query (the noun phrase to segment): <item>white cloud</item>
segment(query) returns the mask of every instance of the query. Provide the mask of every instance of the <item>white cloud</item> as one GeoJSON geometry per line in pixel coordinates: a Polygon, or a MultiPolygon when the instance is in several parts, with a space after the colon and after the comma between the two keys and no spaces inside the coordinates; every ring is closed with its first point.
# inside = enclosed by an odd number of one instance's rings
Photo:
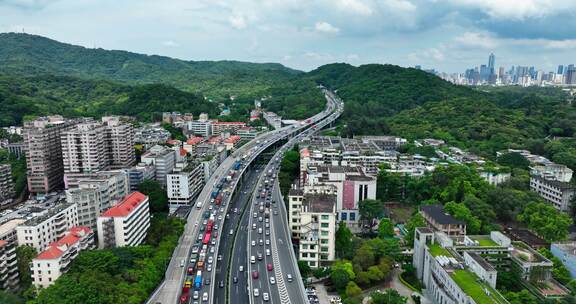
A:
{"type": "Polygon", "coordinates": [[[163,46],[170,47],[178,47],[179,45],[179,44],[171,40],[167,40],[169,41],[163,41],[162,44],[163,46]]]}
{"type": "Polygon", "coordinates": [[[317,22],[315,25],[315,31],[323,33],[329,33],[334,34],[339,32],[341,30],[340,29],[334,26],[329,23],[325,22],[317,22]]]}
{"type": "Polygon", "coordinates": [[[341,11],[354,13],[359,15],[368,16],[372,15],[373,11],[371,7],[360,0],[337,0],[336,3],[336,7],[341,11]]]}
{"type": "Polygon", "coordinates": [[[461,35],[453,39],[458,44],[457,46],[469,48],[493,49],[499,45],[497,39],[486,33],[478,32],[466,32],[461,35]]]}
{"type": "Polygon", "coordinates": [[[567,40],[550,40],[544,41],[544,48],[549,49],[556,49],[561,50],[572,49],[576,50],[576,39],[571,39],[567,40]]]}
{"type": "Polygon", "coordinates": [[[505,19],[510,18],[518,20],[523,20],[527,18],[540,17],[556,14],[568,10],[572,10],[576,9],[576,1],[570,0],[447,0],[456,6],[474,8],[482,10],[491,17],[498,19],[505,19]]]}
{"type": "Polygon", "coordinates": [[[228,20],[231,26],[236,29],[241,30],[246,28],[247,26],[247,22],[245,17],[241,14],[234,14],[230,16],[228,20]]]}

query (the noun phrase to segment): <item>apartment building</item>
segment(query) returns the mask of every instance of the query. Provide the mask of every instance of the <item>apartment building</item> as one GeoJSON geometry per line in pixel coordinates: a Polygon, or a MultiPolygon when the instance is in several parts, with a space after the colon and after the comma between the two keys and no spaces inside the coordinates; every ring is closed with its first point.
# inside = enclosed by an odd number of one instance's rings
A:
{"type": "Polygon", "coordinates": [[[76,204],[69,204],[65,203],[54,206],[37,214],[32,214],[30,219],[19,225],[16,229],[18,244],[33,247],[39,252],[47,248],[49,244],[59,239],[71,228],[78,225],[78,214],[76,204]]]}
{"type": "Polygon", "coordinates": [[[100,123],[93,121],[88,121],[77,124],[65,131],[61,135],[61,141],[64,170],[65,174],[72,173],[90,173],[108,169],[109,167],[109,160],[107,156],[107,148],[105,144],[105,127],[100,123]]]}
{"type": "Polygon", "coordinates": [[[187,129],[188,133],[189,134],[200,136],[207,138],[213,135],[212,121],[208,120],[199,120],[195,121],[191,121],[186,124],[187,129]]]}
{"type": "Polygon", "coordinates": [[[237,135],[233,135],[228,138],[227,138],[223,141],[226,148],[226,150],[231,150],[235,149],[240,145],[241,141],[241,137],[237,135]]]}
{"type": "Polygon", "coordinates": [[[566,182],[566,183],[570,182],[573,174],[573,170],[564,165],[557,164],[550,162],[548,163],[543,163],[532,165],[530,168],[530,172],[531,176],[538,176],[544,179],[549,180],[555,180],[561,182],[566,182]]]}
{"type": "Polygon", "coordinates": [[[376,199],[376,177],[372,176],[366,175],[361,167],[322,165],[317,165],[308,169],[305,176],[304,193],[332,193],[336,195],[336,200],[337,220],[346,222],[347,226],[354,231],[359,231],[361,228],[359,224],[360,217],[359,212],[359,202],[368,199],[376,199]]]}
{"type": "Polygon", "coordinates": [[[129,182],[129,191],[138,191],[138,185],[145,180],[150,179],[155,179],[155,166],[151,165],[152,164],[148,165],[144,163],[141,163],[127,170],[128,174],[129,182]]]}
{"type": "Polygon", "coordinates": [[[158,182],[165,187],[167,182],[166,178],[169,173],[171,173],[175,166],[176,160],[176,152],[173,150],[162,146],[156,145],[147,152],[141,156],[142,163],[154,165],[155,169],[155,177],[158,182]]]}
{"type": "Polygon", "coordinates": [[[0,164],[0,206],[11,203],[13,198],[15,195],[14,184],[12,178],[12,173],[10,164],[0,164]]]}
{"type": "Polygon", "coordinates": [[[136,160],[135,153],[135,131],[133,125],[122,118],[117,116],[108,116],[102,117],[102,121],[105,127],[105,134],[108,158],[111,169],[120,169],[127,168],[135,164],[136,160]]]}
{"type": "Polygon", "coordinates": [[[18,159],[20,159],[25,156],[25,146],[24,142],[17,142],[13,143],[9,143],[6,147],[10,154],[12,154],[18,159]]]}
{"type": "Polygon", "coordinates": [[[535,192],[547,202],[553,206],[558,210],[568,212],[571,207],[571,201],[575,194],[576,188],[573,184],[556,180],[549,180],[537,175],[532,175],[530,179],[530,189],[535,192]]]}
{"type": "Polygon", "coordinates": [[[201,163],[197,163],[181,164],[179,163],[172,173],[167,175],[167,194],[169,202],[169,207],[171,213],[181,206],[188,206],[193,205],[195,199],[202,190],[204,184],[204,165],[201,163]]]}
{"type": "Polygon", "coordinates": [[[165,144],[169,140],[171,135],[169,131],[166,130],[160,126],[146,125],[146,126],[139,128],[135,130],[135,143],[139,144],[144,146],[144,149],[147,149],[153,146],[160,144],[165,144]]]}
{"type": "Polygon", "coordinates": [[[246,127],[246,123],[242,122],[212,122],[212,135],[219,135],[225,132],[234,133],[234,134],[240,129],[244,127],[246,127]]]}
{"type": "Polygon", "coordinates": [[[31,261],[31,269],[33,284],[37,287],[46,288],[53,284],[61,275],[69,270],[71,263],[78,255],[82,250],[90,250],[95,248],[94,241],[94,235],[93,230],[87,227],[78,226],[72,228],[61,238],[51,244],[35,258],[31,261]]]}
{"type": "Polygon", "coordinates": [[[25,221],[24,219],[17,218],[19,219],[11,219],[3,222],[0,226],[0,289],[5,289],[16,290],[19,286],[20,281],[19,276],[16,252],[17,243],[16,230],[17,226],[25,221]]]}
{"type": "Polygon", "coordinates": [[[432,228],[437,231],[440,231],[444,233],[449,236],[462,236],[466,234],[466,223],[462,221],[456,219],[444,211],[444,206],[440,205],[427,205],[420,208],[420,212],[427,224],[427,226],[432,228]]]}
{"type": "Polygon", "coordinates": [[[331,262],[335,260],[335,238],[337,217],[336,208],[336,196],[327,194],[304,194],[296,192],[291,192],[289,199],[289,218],[290,226],[293,237],[299,239],[299,255],[298,260],[307,262],[309,266],[315,268],[328,265],[331,262]]]}
{"type": "Polygon", "coordinates": [[[23,134],[25,151],[27,166],[27,176],[28,188],[31,193],[48,193],[62,186],[63,182],[64,168],[63,164],[62,149],[60,141],[62,132],[64,132],[71,126],[72,122],[66,120],[61,116],[49,116],[47,117],[41,117],[31,121],[24,122],[23,134]]]}
{"type": "Polygon", "coordinates": [[[184,144],[183,142],[182,148],[188,153],[191,155],[195,156],[196,154],[196,146],[204,141],[204,138],[200,137],[190,137],[184,144]]]}
{"type": "Polygon", "coordinates": [[[6,290],[15,288],[19,280],[14,281],[14,277],[18,280],[18,273],[13,271],[18,269],[13,265],[17,263],[15,252],[15,247],[14,243],[10,243],[4,240],[0,240],[0,289],[6,290]]]}
{"type": "Polygon", "coordinates": [[[66,192],[66,198],[69,203],[76,203],[78,212],[78,222],[80,226],[85,226],[96,230],[96,221],[98,216],[103,212],[113,206],[116,202],[129,193],[129,185],[127,171],[102,171],[100,172],[83,176],[71,182],[71,187],[66,192]]]}
{"type": "Polygon", "coordinates": [[[98,240],[99,248],[104,248],[130,246],[136,246],[141,244],[145,239],[150,224],[149,197],[139,192],[132,192],[121,200],[118,204],[102,213],[98,218],[97,222],[98,240]]]}

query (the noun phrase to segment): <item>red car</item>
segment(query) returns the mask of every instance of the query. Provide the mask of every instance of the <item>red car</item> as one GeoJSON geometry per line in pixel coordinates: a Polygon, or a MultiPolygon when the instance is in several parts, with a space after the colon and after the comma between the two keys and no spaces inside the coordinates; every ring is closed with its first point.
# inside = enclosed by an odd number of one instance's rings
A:
{"type": "Polygon", "coordinates": [[[259,275],[258,271],[253,271],[252,274],[253,279],[258,279],[259,275]]]}
{"type": "Polygon", "coordinates": [[[188,302],[188,300],[189,296],[187,295],[182,295],[180,299],[180,303],[183,304],[187,304],[188,302]]]}
{"type": "Polygon", "coordinates": [[[267,269],[268,271],[272,271],[273,269],[273,265],[270,263],[267,264],[267,269]]]}
{"type": "Polygon", "coordinates": [[[188,270],[187,271],[189,275],[193,275],[194,273],[194,268],[192,267],[188,267],[188,270]]]}

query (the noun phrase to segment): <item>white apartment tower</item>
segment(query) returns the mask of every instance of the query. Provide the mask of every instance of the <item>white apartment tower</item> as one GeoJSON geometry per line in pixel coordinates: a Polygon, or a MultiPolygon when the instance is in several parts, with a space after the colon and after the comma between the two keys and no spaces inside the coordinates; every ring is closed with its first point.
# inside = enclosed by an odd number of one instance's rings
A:
{"type": "Polygon", "coordinates": [[[97,122],[92,121],[78,124],[61,134],[61,142],[63,158],[64,170],[66,174],[71,173],[90,173],[108,169],[109,165],[109,160],[107,156],[107,148],[105,144],[105,129],[103,125],[97,122]]]}
{"type": "Polygon", "coordinates": [[[101,118],[106,128],[106,138],[108,151],[107,152],[110,163],[110,167],[113,169],[117,169],[126,168],[132,166],[136,162],[134,145],[135,143],[135,132],[132,124],[122,121],[120,117],[116,116],[109,116],[101,118]]]}
{"type": "Polygon", "coordinates": [[[99,248],[104,248],[130,246],[136,246],[141,244],[147,235],[147,231],[150,225],[149,197],[139,192],[132,192],[116,205],[103,213],[98,217],[97,224],[98,238],[99,248]]]}

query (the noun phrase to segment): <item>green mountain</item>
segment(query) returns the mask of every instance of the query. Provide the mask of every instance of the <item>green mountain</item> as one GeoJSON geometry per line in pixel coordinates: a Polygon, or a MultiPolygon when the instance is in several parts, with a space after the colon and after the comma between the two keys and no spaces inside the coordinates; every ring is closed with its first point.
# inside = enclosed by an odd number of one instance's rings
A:
{"type": "Polygon", "coordinates": [[[28,76],[47,74],[76,77],[87,79],[102,79],[137,84],[161,83],[168,84],[187,91],[200,92],[210,98],[222,98],[231,95],[256,94],[264,91],[274,84],[284,82],[301,73],[276,63],[266,63],[262,64],[233,61],[184,61],[156,55],[151,56],[122,51],[98,49],[91,49],[63,43],[40,36],[17,33],[0,33],[0,66],[4,73],[28,76]]]}
{"type": "Polygon", "coordinates": [[[206,101],[203,97],[193,93],[185,92],[169,86],[158,84],[136,85],[132,86],[103,80],[89,80],[70,77],[46,75],[34,76],[0,75],[0,126],[15,125],[21,124],[23,118],[27,115],[61,114],[72,117],[79,116],[101,116],[107,114],[120,114],[137,116],[146,120],[152,119],[151,115],[157,112],[172,111],[191,112],[195,114],[206,112],[213,116],[218,114],[219,110],[217,104],[206,101]]]}

